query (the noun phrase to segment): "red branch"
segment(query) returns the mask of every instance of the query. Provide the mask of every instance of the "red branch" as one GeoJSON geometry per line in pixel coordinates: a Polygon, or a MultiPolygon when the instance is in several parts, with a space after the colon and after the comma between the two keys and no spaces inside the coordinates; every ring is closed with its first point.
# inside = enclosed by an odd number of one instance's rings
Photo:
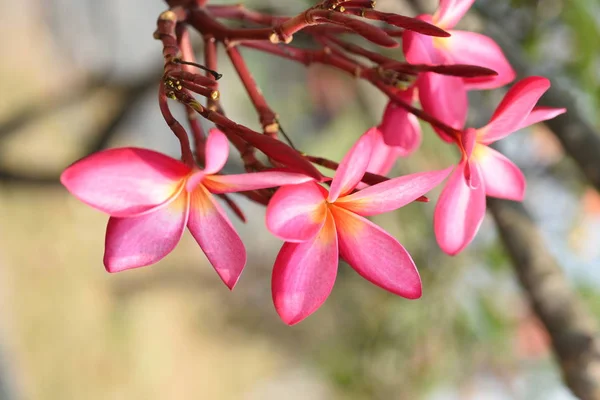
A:
{"type": "MultiPolygon", "coordinates": [[[[348,33],[360,36],[381,46],[398,47],[397,37],[406,29],[434,36],[447,36],[447,32],[418,19],[374,11],[375,2],[368,0],[325,0],[293,17],[283,17],[251,11],[242,5],[206,5],[207,0],[166,0],[171,9],[160,15],[155,36],[163,43],[164,73],[159,96],[159,104],[165,120],[180,141],[184,162],[194,163],[186,132],[169,110],[167,98],[176,99],[186,107],[189,125],[193,134],[198,162],[203,164],[205,136],[197,119],[198,114],[212,122],[223,131],[239,152],[247,171],[263,170],[269,168],[254,157],[256,147],[267,154],[274,167],[285,166],[303,171],[317,179],[322,177],[310,162],[337,168],[336,162],[301,154],[276,139],[279,126],[276,114],[267,103],[239,50],[238,45],[267,53],[307,65],[318,63],[326,65],[371,83],[398,105],[457,139],[461,133],[426,113],[401,100],[398,88],[413,82],[416,74],[427,71],[459,76],[478,76],[489,75],[494,71],[466,66],[417,66],[399,62],[362,47],[340,39],[338,35],[348,33]],[[201,34],[204,42],[204,63],[209,70],[217,71],[217,44],[223,45],[256,111],[264,133],[270,136],[269,141],[258,133],[227,118],[219,100],[218,83],[211,71],[204,75],[196,73],[192,64],[196,62],[186,26],[191,26],[201,34]],[[313,38],[318,48],[304,49],[291,46],[293,35],[302,30],[313,38]],[[222,23],[219,19],[226,19],[253,24],[258,27],[231,27],[222,23]],[[373,20],[403,29],[380,27],[366,21],[373,20]],[[192,92],[206,98],[206,107],[193,97],[192,92]],[[358,61],[356,55],[366,60],[358,61]]],[[[270,198],[271,191],[256,191],[244,195],[262,204],[270,198]]],[[[366,174],[364,182],[374,184],[387,178],[366,174]]]]}

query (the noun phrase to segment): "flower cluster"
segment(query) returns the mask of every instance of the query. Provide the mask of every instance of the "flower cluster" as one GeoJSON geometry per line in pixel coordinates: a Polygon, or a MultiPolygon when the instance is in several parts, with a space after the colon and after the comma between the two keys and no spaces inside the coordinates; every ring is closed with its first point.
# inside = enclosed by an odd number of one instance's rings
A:
{"type": "MultiPolygon", "coordinates": [[[[517,166],[489,145],[522,128],[557,116],[566,110],[535,107],[551,83],[543,77],[527,77],[511,87],[486,126],[478,129],[464,128],[468,109],[467,90],[499,88],[515,79],[515,73],[496,42],[486,36],[452,29],[475,0],[440,0],[439,9],[432,15],[422,15],[416,19],[373,11],[374,2],[325,0],[296,18],[277,18],[226,6],[198,6],[187,14],[178,6],[160,15],[156,36],[164,45],[165,71],[158,98],[163,116],[182,145],[182,161],[142,148],[123,148],[101,151],[74,163],[62,173],[61,182],[78,199],[110,216],[106,232],[104,263],[109,273],[155,264],[174,249],[187,227],[223,282],[232,290],[246,265],[245,246],[214,196],[222,197],[238,216],[244,214],[226,194],[236,192],[266,206],[266,225],[269,231],[284,242],[273,267],[272,294],[276,310],[286,324],[296,324],[320,307],[332,291],[340,258],[371,283],[409,300],[421,297],[422,289],[419,274],[409,253],[397,240],[367,219],[419,200],[449,176],[435,207],[433,225],[439,247],[451,256],[460,252],[473,240],[485,215],[486,196],[521,201],[525,193],[525,178],[517,166]],[[210,36],[224,42],[232,37],[250,47],[307,64],[317,60],[371,82],[390,97],[380,124],[361,135],[339,164],[299,152],[277,138],[278,122],[251,78],[241,55],[233,45],[226,50],[258,112],[265,134],[255,132],[226,118],[219,108],[215,70],[204,76],[192,73],[193,60],[181,60],[180,56],[193,57],[186,30],[176,31],[177,23],[186,22],[203,29],[214,29],[210,36]],[[417,116],[430,123],[441,139],[457,148],[460,156],[456,166],[394,178],[385,178],[399,157],[407,157],[419,148],[423,134],[417,116]],[[337,33],[351,31],[379,44],[393,48],[396,31],[384,31],[353,16],[381,21],[401,27],[402,46],[407,63],[399,63],[338,39],[337,33]],[[167,97],[176,100],[217,125],[205,137],[194,118],[189,118],[197,148],[194,155],[185,131],[169,112],[167,97]],[[304,28],[328,47],[322,53],[287,46],[284,52],[273,43],[291,42],[293,33],[304,28]],[[217,24],[211,15],[223,18],[240,18],[276,28],[236,30],[217,24]],[[230,142],[239,150],[248,173],[220,174],[229,156],[230,142]],[[340,55],[344,50],[376,63],[378,67],[370,69],[340,55]],[[254,157],[254,149],[267,154],[271,166],[264,165],[254,157]],[[323,176],[312,163],[336,170],[332,177],[323,176]],[[206,108],[193,97],[192,92],[208,97],[206,108]],[[422,110],[412,106],[418,101],[422,110]]],[[[215,65],[214,41],[205,43],[208,65],[215,65]]]]}

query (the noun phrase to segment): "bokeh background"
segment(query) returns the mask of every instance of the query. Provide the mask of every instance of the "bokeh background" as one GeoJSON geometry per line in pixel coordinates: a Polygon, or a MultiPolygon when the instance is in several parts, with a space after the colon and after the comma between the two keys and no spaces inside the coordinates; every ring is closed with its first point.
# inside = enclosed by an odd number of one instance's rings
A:
{"type": "MultiPolygon", "coordinates": [[[[423,399],[432,400],[477,399],[570,399],[548,345],[547,334],[531,310],[489,217],[474,243],[458,257],[445,256],[437,247],[432,229],[433,204],[412,204],[397,212],[373,218],[403,243],[415,258],[424,279],[424,297],[418,301],[403,300],[372,286],[343,263],[332,295],[319,311],[297,326],[288,327],[279,320],[270,300],[270,270],[281,243],[265,231],[263,208],[237,197],[250,221],[244,225],[232,217],[248,248],[249,262],[236,289],[231,293],[220,281],[191,237],[187,233],[174,252],[154,266],[111,275],[104,271],[102,258],[106,216],[76,201],[57,181],[60,171],[76,159],[102,148],[126,145],[145,146],[178,157],[178,143],[161,118],[155,96],[163,62],[160,43],[152,39],[156,18],[167,6],[160,0],[0,0],[0,311],[0,399],[423,399]]],[[[508,2],[478,0],[461,27],[491,34],[535,71],[576,94],[577,102],[563,106],[577,109],[590,124],[599,127],[600,3],[596,0],[523,0],[508,2]]],[[[600,196],[583,178],[549,130],[541,124],[513,135],[501,143],[501,150],[518,163],[528,178],[527,206],[571,284],[596,317],[600,319],[600,196]]],[[[320,65],[305,67],[243,49],[255,77],[296,146],[309,153],[338,160],[362,132],[379,121],[386,100],[372,88],[320,65]]],[[[393,175],[450,166],[458,155],[424,126],[424,143],[419,153],[399,161],[393,175]]],[[[256,129],[259,123],[235,72],[225,60],[220,64],[222,103],[232,119],[256,129]]],[[[504,91],[472,93],[470,119],[474,127],[487,120],[504,91]]],[[[301,12],[311,1],[246,0],[246,6],[288,14],[301,12]]],[[[378,0],[378,9],[416,15],[415,5],[431,13],[436,1],[378,0]]],[[[227,169],[242,170],[234,156],[227,169]]],[[[400,49],[385,51],[400,60],[400,49]]]]}

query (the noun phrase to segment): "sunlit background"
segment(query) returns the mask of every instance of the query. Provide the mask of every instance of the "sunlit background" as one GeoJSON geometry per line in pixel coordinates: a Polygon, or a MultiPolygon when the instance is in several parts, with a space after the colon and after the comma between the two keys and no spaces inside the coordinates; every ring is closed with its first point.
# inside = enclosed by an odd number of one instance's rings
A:
{"type": "MultiPolygon", "coordinates": [[[[151,148],[178,157],[178,143],[160,116],[156,96],[162,65],[161,44],[152,38],[157,16],[167,6],[160,0],[0,0],[0,298],[0,399],[428,399],[521,399],[560,400],[573,398],[562,383],[544,331],[529,306],[489,218],[474,243],[458,257],[448,257],[437,248],[432,229],[433,204],[415,204],[373,219],[400,240],[414,257],[424,279],[424,297],[412,302],[392,295],[368,283],[342,262],[333,294],[318,312],[293,328],[281,322],[271,303],[270,272],[281,243],[264,228],[264,208],[237,197],[249,219],[246,225],[231,217],[248,248],[249,262],[236,289],[231,293],[221,282],[189,233],[166,259],[153,266],[112,275],[105,272],[102,262],[106,216],[75,200],[57,181],[60,171],[76,159],[102,148],[129,145],[151,148]]],[[[598,128],[600,29],[600,5],[597,0],[516,0],[509,2],[479,0],[461,26],[500,37],[522,56],[534,71],[575,92],[580,102],[563,106],[577,108],[598,128]]],[[[500,148],[522,168],[528,179],[527,205],[571,283],[598,318],[600,314],[600,195],[588,186],[546,126],[537,125],[503,140],[500,148]]],[[[302,151],[338,160],[365,129],[379,122],[386,100],[369,86],[320,65],[305,67],[244,49],[243,54],[287,133],[302,151]]],[[[418,153],[397,163],[394,175],[446,167],[456,162],[458,154],[424,126],[424,144],[418,153]]],[[[234,70],[222,56],[222,102],[230,118],[255,129],[260,125],[234,70]]],[[[500,91],[473,93],[469,119],[475,127],[487,120],[504,92],[500,91]]],[[[290,14],[301,12],[312,1],[247,0],[247,6],[290,14]]],[[[414,3],[431,13],[436,1],[378,0],[377,8],[417,16],[414,3]]],[[[234,150],[227,170],[242,170],[234,150]]],[[[401,59],[401,49],[386,51],[387,55],[401,59]]],[[[216,5],[236,2],[213,0],[216,5]]]]}

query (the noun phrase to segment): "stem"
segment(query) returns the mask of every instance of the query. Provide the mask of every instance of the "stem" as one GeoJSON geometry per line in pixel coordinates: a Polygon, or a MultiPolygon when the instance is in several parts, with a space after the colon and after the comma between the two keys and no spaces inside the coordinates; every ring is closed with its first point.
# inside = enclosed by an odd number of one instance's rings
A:
{"type": "Polygon", "coordinates": [[[246,8],[244,4],[237,4],[235,5],[211,5],[207,6],[208,11],[215,17],[220,18],[232,19],[250,22],[262,25],[272,26],[283,23],[291,17],[278,17],[268,14],[260,13],[246,8]]]}
{"type": "Polygon", "coordinates": [[[194,165],[194,157],[190,145],[189,139],[185,130],[181,124],[174,118],[168,107],[168,99],[165,93],[164,83],[160,82],[158,99],[159,103],[159,106],[164,119],[169,127],[178,139],[180,143],[182,157],[182,161],[191,167],[194,165]]]}
{"type": "MultiPolygon", "coordinates": [[[[206,35],[203,37],[204,41],[204,60],[208,69],[217,71],[217,54],[216,41],[212,35],[206,35]]],[[[222,109],[218,100],[219,99],[208,98],[207,103],[207,107],[212,110],[218,110],[222,111],[222,109]]],[[[210,79],[214,82],[214,86],[215,90],[218,90],[218,83],[214,76],[207,71],[206,78],[210,79]]]]}
{"type": "MultiPolygon", "coordinates": [[[[186,106],[186,114],[189,125],[193,135],[195,148],[196,158],[200,165],[205,166],[205,135],[196,114],[192,108],[186,106]]],[[[178,44],[181,50],[182,58],[187,61],[192,62],[196,61],[195,56],[187,28],[183,25],[179,23],[177,30],[178,44]]],[[[192,67],[184,64],[182,66],[183,72],[195,78],[196,76],[201,77],[201,76],[192,73],[192,67]]]]}
{"type": "Polygon", "coordinates": [[[366,70],[355,63],[323,50],[318,51],[312,50],[297,49],[289,46],[284,48],[269,43],[255,42],[242,42],[244,46],[267,52],[271,54],[299,62],[308,65],[315,62],[331,66],[354,76],[368,81],[389,97],[389,99],[412,114],[449,134],[451,137],[458,138],[460,134],[459,130],[453,128],[427,113],[408,104],[399,97],[395,88],[384,83],[381,79],[378,74],[373,74],[371,70],[366,70]]]}
{"type": "Polygon", "coordinates": [[[242,82],[259,116],[259,120],[263,128],[264,133],[276,138],[279,127],[276,115],[269,107],[262,93],[251,74],[237,47],[233,46],[228,46],[227,51],[228,55],[242,82]]]}

